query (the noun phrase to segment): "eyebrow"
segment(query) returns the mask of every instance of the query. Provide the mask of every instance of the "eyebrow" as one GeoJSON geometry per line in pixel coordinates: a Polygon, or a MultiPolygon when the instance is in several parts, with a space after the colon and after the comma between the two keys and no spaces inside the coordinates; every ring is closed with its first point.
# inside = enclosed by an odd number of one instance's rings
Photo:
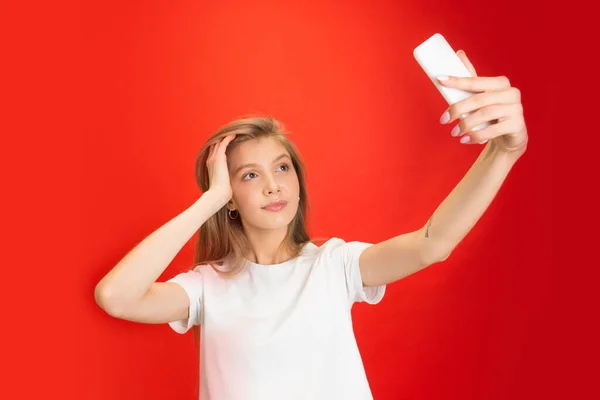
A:
{"type": "MultiPolygon", "coordinates": [[[[247,163],[249,164],[244,164],[238,167],[235,171],[234,175],[237,175],[242,169],[252,167],[259,167],[259,165],[254,163],[247,163]]],[[[275,163],[279,161],[284,158],[291,158],[286,154],[282,154],[275,158],[272,163],[275,163]]]]}

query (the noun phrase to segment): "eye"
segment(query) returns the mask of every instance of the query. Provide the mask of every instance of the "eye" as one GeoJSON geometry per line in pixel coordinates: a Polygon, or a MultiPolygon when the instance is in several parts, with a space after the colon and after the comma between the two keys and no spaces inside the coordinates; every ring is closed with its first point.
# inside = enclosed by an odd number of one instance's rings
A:
{"type": "Polygon", "coordinates": [[[290,168],[288,164],[283,164],[281,165],[280,165],[279,169],[282,169],[283,167],[283,171],[288,171],[290,168]]]}
{"type": "Polygon", "coordinates": [[[252,179],[257,176],[256,175],[254,172],[249,172],[251,173],[246,174],[241,178],[244,179],[248,179],[246,178],[252,179]]]}

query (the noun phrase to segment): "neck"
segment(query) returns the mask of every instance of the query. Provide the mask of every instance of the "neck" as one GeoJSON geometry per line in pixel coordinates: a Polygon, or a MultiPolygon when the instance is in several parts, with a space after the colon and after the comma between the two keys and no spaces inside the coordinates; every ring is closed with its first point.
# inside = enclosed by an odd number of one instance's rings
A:
{"type": "Polygon", "coordinates": [[[291,254],[290,249],[286,246],[282,245],[287,239],[287,228],[275,230],[261,230],[263,231],[250,230],[245,228],[245,233],[251,247],[250,251],[245,255],[246,259],[257,264],[267,265],[283,263],[291,258],[291,254]]]}

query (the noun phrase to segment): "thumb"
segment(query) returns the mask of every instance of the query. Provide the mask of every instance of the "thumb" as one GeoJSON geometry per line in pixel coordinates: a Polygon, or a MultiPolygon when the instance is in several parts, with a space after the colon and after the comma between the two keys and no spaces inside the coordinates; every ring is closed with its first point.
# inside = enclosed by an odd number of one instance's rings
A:
{"type": "Polygon", "coordinates": [[[472,75],[476,77],[478,75],[477,74],[475,69],[463,50],[458,50],[456,54],[467,68],[472,75]]]}

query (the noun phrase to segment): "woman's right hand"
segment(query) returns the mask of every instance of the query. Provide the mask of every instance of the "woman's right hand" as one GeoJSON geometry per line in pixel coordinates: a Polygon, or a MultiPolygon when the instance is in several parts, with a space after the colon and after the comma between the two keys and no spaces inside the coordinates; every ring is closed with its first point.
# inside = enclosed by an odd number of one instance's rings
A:
{"type": "Polygon", "coordinates": [[[224,206],[232,198],[232,190],[229,177],[229,173],[227,165],[226,152],[227,147],[231,141],[235,138],[235,135],[228,135],[220,142],[210,147],[209,155],[206,162],[209,180],[209,191],[222,201],[224,206]]]}

